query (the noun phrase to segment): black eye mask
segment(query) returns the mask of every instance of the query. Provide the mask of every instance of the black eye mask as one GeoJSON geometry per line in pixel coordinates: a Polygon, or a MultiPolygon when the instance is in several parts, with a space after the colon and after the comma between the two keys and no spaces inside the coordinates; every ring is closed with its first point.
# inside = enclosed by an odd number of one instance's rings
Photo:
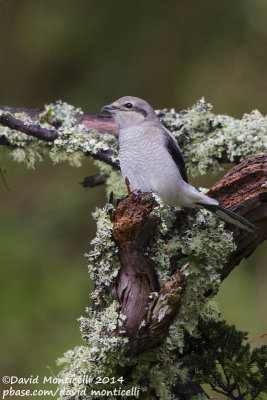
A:
{"type": "Polygon", "coordinates": [[[132,110],[140,113],[145,117],[147,116],[147,111],[141,108],[134,106],[130,109],[132,110]]]}

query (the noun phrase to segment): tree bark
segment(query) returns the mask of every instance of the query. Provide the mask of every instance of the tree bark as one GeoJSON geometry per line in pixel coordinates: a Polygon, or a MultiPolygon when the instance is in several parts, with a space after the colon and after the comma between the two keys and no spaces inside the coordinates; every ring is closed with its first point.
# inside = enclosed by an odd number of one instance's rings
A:
{"type": "MultiPolygon", "coordinates": [[[[217,199],[224,206],[233,210],[255,224],[258,228],[253,232],[248,232],[231,225],[231,231],[233,229],[234,240],[237,245],[236,251],[232,253],[228,262],[224,267],[221,274],[222,279],[225,279],[234,267],[239,264],[242,259],[247,257],[267,238],[267,153],[265,153],[246,160],[233,168],[218,182],[214,184],[207,194],[208,195],[217,199]]],[[[230,225],[226,225],[227,229],[230,225]]]]}
{"type": "MultiPolygon", "coordinates": [[[[163,288],[159,288],[154,265],[145,254],[145,247],[159,221],[156,217],[149,214],[155,205],[152,199],[148,200],[147,194],[131,194],[121,202],[113,213],[112,219],[114,223],[113,236],[120,250],[121,270],[114,287],[114,296],[119,302],[122,313],[127,316],[126,326],[127,334],[130,338],[129,347],[129,354],[134,355],[150,350],[160,345],[168,334],[169,328],[174,319],[178,315],[182,291],[187,283],[182,270],[175,272],[165,284],[163,288]],[[159,297],[153,302],[149,296],[150,292],[159,292],[159,297]],[[171,312],[165,314],[166,304],[171,312]],[[146,323],[140,326],[141,321],[146,323]]],[[[221,270],[221,278],[224,279],[241,260],[251,254],[267,237],[267,189],[265,185],[267,173],[267,154],[263,154],[247,160],[232,169],[218,182],[209,190],[208,195],[218,200],[225,206],[234,210],[255,224],[257,228],[254,232],[248,232],[229,224],[225,227],[233,232],[233,237],[237,247],[221,270]]],[[[177,213],[177,218],[175,226],[181,238],[188,228],[187,217],[188,211],[182,210],[177,213]]]]}
{"type": "MultiPolygon", "coordinates": [[[[113,231],[113,238],[119,249],[119,256],[121,268],[112,289],[113,298],[118,300],[121,313],[126,316],[126,333],[129,338],[127,356],[135,356],[160,346],[168,335],[170,326],[179,313],[183,291],[187,284],[186,278],[183,273],[186,266],[177,271],[177,259],[170,259],[171,269],[169,273],[169,279],[160,286],[157,275],[155,262],[149,259],[145,251],[147,245],[150,241],[160,220],[151,213],[155,205],[154,198],[144,193],[130,193],[128,197],[121,201],[112,213],[113,231]],[[150,296],[154,292],[156,296],[150,296]]],[[[220,271],[221,279],[225,279],[228,275],[241,260],[249,256],[267,237],[267,154],[261,154],[245,161],[233,168],[218,182],[209,190],[208,195],[218,200],[222,205],[235,211],[255,224],[257,228],[254,232],[248,232],[228,224],[225,228],[232,231],[236,249],[220,271]]],[[[51,130],[43,128],[36,123],[36,117],[44,110],[36,109],[12,108],[0,106],[6,113],[0,113],[0,124],[19,131],[43,141],[52,143],[59,135],[58,126],[51,130]],[[24,122],[9,115],[17,112],[25,112],[32,118],[32,123],[24,122]]],[[[111,116],[88,114],[77,114],[76,118],[77,124],[84,124],[87,128],[107,133],[117,136],[119,128],[111,116]]],[[[182,209],[177,214],[174,226],[181,238],[189,228],[188,215],[194,216],[195,210],[182,209]]],[[[89,155],[118,169],[118,164],[113,161],[114,152],[110,149],[89,155]]],[[[98,174],[86,179],[82,184],[87,187],[91,187],[105,183],[106,179],[105,175],[98,174]]],[[[193,393],[201,393],[202,388],[189,381],[186,385],[193,393]]],[[[10,146],[7,136],[0,136],[0,145],[10,146]]],[[[186,388],[177,388],[177,393],[186,400],[186,388]]],[[[229,162],[226,151],[219,158],[220,163],[229,162]]],[[[187,140],[188,133],[183,129],[180,140],[187,140]]]]}
{"type": "MultiPolygon", "coordinates": [[[[121,202],[113,214],[114,229],[113,236],[120,249],[121,270],[113,290],[114,296],[120,303],[121,310],[127,317],[127,334],[131,338],[129,351],[133,353],[138,346],[139,352],[153,348],[159,345],[167,335],[169,327],[179,310],[181,293],[187,282],[179,270],[165,284],[160,290],[154,265],[145,255],[144,250],[159,220],[149,214],[154,206],[154,200],[148,200],[146,195],[131,195],[121,202]],[[162,317],[158,324],[158,316],[166,304],[172,309],[171,314],[162,317]],[[153,301],[149,298],[150,292],[156,292],[161,293],[157,301],[153,301]],[[140,328],[140,324],[144,319],[147,323],[140,328]]],[[[244,257],[248,257],[267,237],[267,190],[266,186],[267,166],[267,154],[262,154],[245,161],[235,167],[209,190],[208,195],[215,198],[223,205],[234,210],[256,224],[257,230],[251,233],[232,226],[225,226],[233,231],[233,235],[237,248],[223,268],[220,276],[224,280],[231,271],[244,257]]],[[[7,126],[47,142],[53,142],[58,136],[57,129],[51,130],[45,129],[33,122],[43,110],[37,109],[13,108],[0,106],[6,113],[26,112],[33,120],[32,124],[22,122],[11,115],[4,113],[0,114],[0,124],[7,126]]],[[[88,114],[77,114],[76,120],[88,128],[117,135],[119,128],[111,116],[88,114]]],[[[112,161],[113,150],[99,152],[92,157],[103,161],[117,169],[118,165],[112,161]]],[[[176,228],[179,227],[180,235],[188,229],[186,221],[188,211],[183,210],[177,214],[176,228]]],[[[86,178],[89,186],[94,186],[105,182],[105,175],[86,178]]],[[[8,140],[4,136],[0,140],[1,145],[8,145],[8,140]]],[[[224,153],[219,161],[227,162],[224,153]]]]}
{"type": "MultiPolygon", "coordinates": [[[[89,129],[94,129],[100,132],[110,133],[118,136],[119,128],[115,122],[111,115],[83,113],[85,114],[77,114],[76,118],[77,124],[81,124],[85,125],[89,129]]],[[[35,121],[37,116],[45,110],[36,108],[35,109],[23,108],[19,108],[11,107],[0,105],[0,110],[2,110],[12,114],[19,113],[23,112],[27,114],[32,118],[33,122],[35,121]]],[[[1,120],[0,124],[2,124],[1,120]]]]}

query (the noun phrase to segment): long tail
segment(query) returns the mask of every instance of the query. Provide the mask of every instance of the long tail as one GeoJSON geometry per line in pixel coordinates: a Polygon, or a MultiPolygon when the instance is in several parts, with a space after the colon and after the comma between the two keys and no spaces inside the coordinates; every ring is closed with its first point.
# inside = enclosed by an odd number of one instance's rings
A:
{"type": "Polygon", "coordinates": [[[198,202],[197,204],[202,207],[207,209],[208,210],[213,212],[220,217],[226,221],[233,224],[238,227],[246,230],[250,232],[254,231],[256,229],[255,225],[249,222],[249,221],[230,210],[218,204],[219,205],[213,204],[206,204],[200,203],[198,202]]]}

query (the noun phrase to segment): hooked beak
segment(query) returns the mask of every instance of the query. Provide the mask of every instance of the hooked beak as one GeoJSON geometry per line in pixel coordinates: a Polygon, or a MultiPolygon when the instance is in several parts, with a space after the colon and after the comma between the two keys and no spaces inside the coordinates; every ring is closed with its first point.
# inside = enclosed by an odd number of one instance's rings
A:
{"type": "Polygon", "coordinates": [[[111,104],[112,105],[106,105],[101,108],[101,112],[102,111],[110,113],[114,113],[117,108],[117,107],[111,104]]]}

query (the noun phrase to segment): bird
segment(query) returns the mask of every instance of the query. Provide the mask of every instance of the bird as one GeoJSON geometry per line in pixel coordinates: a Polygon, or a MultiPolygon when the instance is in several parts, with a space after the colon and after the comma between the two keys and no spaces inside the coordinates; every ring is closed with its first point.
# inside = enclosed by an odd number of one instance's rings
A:
{"type": "Polygon", "coordinates": [[[137,97],[129,96],[124,96],[110,104],[103,106],[101,110],[105,112],[111,113],[119,127],[119,157],[120,167],[123,177],[128,180],[131,191],[153,192],[159,195],[165,203],[175,206],[190,208],[204,208],[214,213],[218,216],[226,221],[231,223],[240,228],[250,231],[255,230],[255,226],[250,222],[244,218],[219,204],[217,200],[205,195],[189,184],[183,157],[176,139],[170,131],[162,124],[154,110],[150,104],[144,100],[137,97]]]}

